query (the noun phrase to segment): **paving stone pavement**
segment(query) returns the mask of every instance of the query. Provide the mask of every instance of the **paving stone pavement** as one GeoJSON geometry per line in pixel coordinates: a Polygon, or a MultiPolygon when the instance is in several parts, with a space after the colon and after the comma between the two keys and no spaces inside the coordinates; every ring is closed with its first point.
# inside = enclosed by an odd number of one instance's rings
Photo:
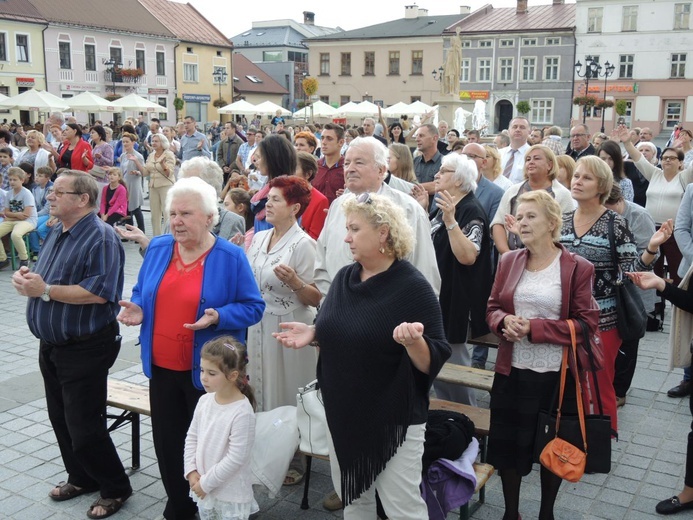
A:
{"type": "MultiPolygon", "coordinates": [[[[612,472],[608,475],[586,475],[579,484],[564,483],[557,499],[555,519],[563,520],[635,520],[656,518],[655,503],[682,490],[687,437],[691,421],[687,400],[667,398],[666,390],[679,383],[681,370],[667,371],[668,322],[664,332],[649,332],[640,345],[638,367],[625,407],[619,410],[620,440],[613,443],[612,472]]],[[[0,271],[0,491],[0,518],[21,520],[44,519],[66,520],[83,518],[95,495],[82,496],[67,502],[57,503],[46,497],[51,486],[66,477],[55,439],[47,417],[42,381],[37,364],[38,341],[29,333],[25,318],[25,299],[16,294],[10,283],[11,271],[0,271]]],[[[269,498],[264,490],[256,488],[256,497],[262,509],[256,518],[264,520],[296,519],[319,520],[343,517],[341,512],[328,513],[321,506],[322,499],[331,489],[328,464],[315,460],[311,485],[309,510],[300,510],[302,486],[283,488],[277,498],[269,498]]],[[[152,443],[149,418],[142,420],[142,458],[140,470],[130,472],[134,493],[116,517],[120,520],[158,518],[163,510],[164,491],[160,480],[152,443]]],[[[147,382],[140,369],[136,328],[122,327],[124,341],[120,355],[111,372],[112,377],[139,383],[147,382]]],[[[540,495],[539,473],[537,467],[522,483],[521,512],[525,520],[538,517],[540,495]]],[[[487,486],[487,502],[473,515],[474,519],[500,520],[504,511],[500,479],[494,474],[487,486]]],[[[130,296],[141,261],[136,244],[126,243],[125,296],[130,296]]],[[[113,433],[113,438],[126,467],[131,461],[129,427],[113,433]]],[[[478,392],[480,406],[488,406],[488,395],[478,392]]],[[[693,510],[676,516],[693,520],[693,510]]],[[[459,515],[451,513],[447,518],[456,519],[459,515]]]]}

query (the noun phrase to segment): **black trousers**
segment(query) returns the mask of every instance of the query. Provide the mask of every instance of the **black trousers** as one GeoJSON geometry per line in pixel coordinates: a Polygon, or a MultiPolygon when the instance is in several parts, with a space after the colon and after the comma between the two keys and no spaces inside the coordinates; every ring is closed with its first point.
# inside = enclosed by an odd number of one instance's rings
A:
{"type": "Polygon", "coordinates": [[[139,207],[129,212],[131,216],[136,223],[137,227],[143,232],[145,232],[145,224],[144,217],[142,212],[141,207],[139,207]]]}
{"type": "Polygon", "coordinates": [[[78,487],[99,489],[103,498],[119,498],[131,492],[129,480],[107,429],[105,414],[106,408],[108,370],[113,364],[119,352],[120,340],[118,324],[114,322],[90,337],[63,345],[55,345],[40,341],[39,365],[44,381],[48,414],[57,439],[62,458],[68,475],[68,482],[78,487]]]}
{"type": "Polygon", "coordinates": [[[186,520],[194,518],[198,507],[189,496],[190,488],[184,476],[184,448],[185,440],[198,400],[205,392],[193,387],[191,371],[175,371],[152,366],[152,376],[150,380],[150,401],[153,441],[163,484],[168,497],[163,516],[168,520],[186,520]]]}
{"type": "Polygon", "coordinates": [[[631,385],[634,374],[636,369],[639,344],[639,340],[636,340],[627,342],[623,341],[616,356],[614,381],[613,384],[616,397],[625,397],[631,385]]]}

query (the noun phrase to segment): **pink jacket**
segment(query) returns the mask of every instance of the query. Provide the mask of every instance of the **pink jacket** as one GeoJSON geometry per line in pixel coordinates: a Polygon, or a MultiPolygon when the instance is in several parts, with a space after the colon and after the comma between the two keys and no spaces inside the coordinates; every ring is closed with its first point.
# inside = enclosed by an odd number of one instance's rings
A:
{"type": "Polygon", "coordinates": [[[107,192],[109,185],[103,187],[100,205],[100,214],[109,216],[113,214],[118,214],[126,217],[128,213],[128,204],[127,191],[124,185],[119,184],[110,202],[110,205],[107,211],[106,202],[107,192]]]}
{"type": "MultiPolygon", "coordinates": [[[[570,345],[571,337],[566,319],[570,317],[579,318],[585,321],[592,335],[598,335],[599,308],[592,295],[594,272],[594,266],[587,260],[566,250],[563,246],[559,246],[562,251],[560,260],[562,296],[561,315],[560,320],[544,319],[531,319],[529,339],[535,343],[551,343],[561,345],[570,345]]],[[[504,318],[515,313],[513,297],[521,276],[526,266],[529,252],[525,249],[506,252],[501,257],[487,308],[486,317],[490,330],[500,338],[495,368],[496,372],[506,375],[510,374],[513,348],[513,343],[504,339],[502,332],[504,318]]],[[[582,343],[582,335],[578,327],[577,334],[578,344],[582,343]]]]}

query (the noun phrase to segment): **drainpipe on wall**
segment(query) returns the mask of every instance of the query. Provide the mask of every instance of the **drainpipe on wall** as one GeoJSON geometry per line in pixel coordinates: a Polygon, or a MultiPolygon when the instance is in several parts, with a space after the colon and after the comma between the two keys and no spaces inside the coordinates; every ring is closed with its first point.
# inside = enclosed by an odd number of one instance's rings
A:
{"type": "MultiPolygon", "coordinates": [[[[48,28],[50,26],[46,25],[42,31],[42,41],[44,53],[44,76],[45,90],[48,91],[47,65],[46,53],[45,36],[45,32],[48,28]]],[[[40,119],[40,114],[39,116],[39,121],[40,119]]],[[[47,118],[46,121],[48,120],[47,118]]]]}
{"type": "MultiPolygon", "coordinates": [[[[174,90],[174,98],[183,96],[179,96],[178,87],[177,89],[178,84],[177,75],[177,49],[180,45],[179,41],[174,47],[174,55],[173,53],[174,61],[174,83],[175,87],[174,90]]],[[[178,122],[177,118],[178,112],[174,106],[174,117],[175,121],[174,128],[178,122]]]]}
{"type": "MultiPolygon", "coordinates": [[[[569,120],[569,124],[568,133],[570,133],[570,122],[572,119],[573,104],[573,100],[575,96],[575,68],[571,66],[571,94],[569,102],[570,103],[569,120]]],[[[574,55],[572,63],[574,64],[577,63],[577,46],[576,29],[574,26],[572,30],[574,39],[574,55]]],[[[584,94],[587,95],[587,92],[584,94]]]]}

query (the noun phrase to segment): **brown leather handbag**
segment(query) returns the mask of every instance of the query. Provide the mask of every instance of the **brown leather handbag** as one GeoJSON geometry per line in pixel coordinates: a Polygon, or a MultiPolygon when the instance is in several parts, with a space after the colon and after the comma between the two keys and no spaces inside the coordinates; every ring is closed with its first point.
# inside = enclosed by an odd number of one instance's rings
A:
{"type": "MultiPolygon", "coordinates": [[[[553,440],[548,442],[541,453],[540,461],[543,466],[556,475],[571,482],[578,482],[584,474],[587,456],[587,444],[582,395],[579,379],[575,379],[576,389],[576,398],[580,428],[582,436],[584,451],[572,444],[559,437],[557,432],[553,440]]],[[[577,355],[577,344],[574,320],[567,320],[571,335],[571,345],[564,348],[561,370],[561,376],[559,398],[556,421],[556,432],[559,431],[567,371],[569,350],[575,360],[577,355]]]]}

